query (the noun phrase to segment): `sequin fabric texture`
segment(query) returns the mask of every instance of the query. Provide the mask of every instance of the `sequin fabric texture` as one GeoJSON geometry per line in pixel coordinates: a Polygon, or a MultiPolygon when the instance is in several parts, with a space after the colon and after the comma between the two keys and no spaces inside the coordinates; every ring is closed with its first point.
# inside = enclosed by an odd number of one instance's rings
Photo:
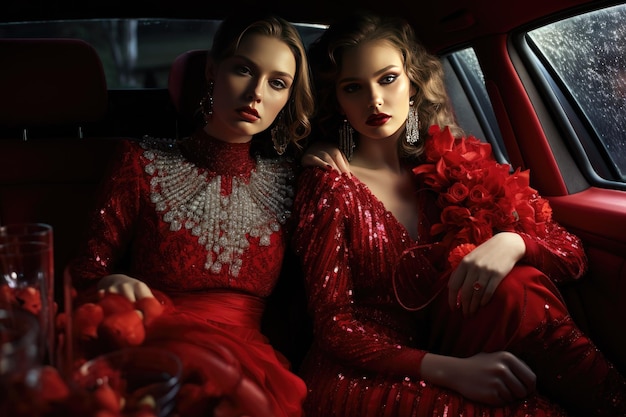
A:
{"type": "MultiPolygon", "coordinates": [[[[428,348],[452,351],[459,356],[471,354],[477,347],[455,343],[462,338],[502,346],[508,344],[507,301],[492,307],[490,322],[474,321],[468,324],[441,302],[415,314],[401,309],[394,296],[392,274],[402,252],[415,245],[429,244],[429,228],[439,215],[433,204],[435,196],[420,192],[419,242],[413,241],[405,229],[363,183],[328,169],[308,168],[301,174],[293,212],[297,223],[293,243],[304,267],[309,311],[312,316],[315,335],[313,345],[301,368],[301,373],[309,389],[305,410],[309,417],[353,416],[567,416],[560,406],[537,394],[507,407],[490,407],[467,400],[457,393],[422,381],[419,372],[421,362],[428,348]]],[[[549,276],[520,269],[518,273],[525,292],[515,294],[515,299],[532,298],[534,317],[528,317],[528,324],[536,331],[530,339],[547,341],[523,348],[536,357],[545,357],[545,365],[551,360],[576,362],[578,353],[585,357],[594,357],[596,349],[572,324],[557,294],[551,291],[553,283],[581,277],[585,264],[585,257],[579,240],[555,223],[544,225],[550,232],[540,239],[523,236],[528,248],[524,262],[547,272],[549,276]],[[573,342],[577,342],[577,352],[563,351],[558,347],[573,342]],[[545,331],[551,325],[562,330],[561,335],[545,331]],[[561,326],[556,316],[568,322],[561,326]],[[552,349],[550,356],[543,354],[552,349]]],[[[601,384],[605,368],[589,380],[583,378],[583,384],[601,384]]],[[[526,306],[511,309],[511,317],[520,313],[524,324],[526,306]]],[[[565,375],[545,376],[555,382],[565,375]]],[[[593,396],[585,396],[582,401],[594,402],[593,396]]],[[[609,392],[624,385],[610,386],[609,392]]],[[[582,378],[590,376],[586,367],[582,378]]]]}

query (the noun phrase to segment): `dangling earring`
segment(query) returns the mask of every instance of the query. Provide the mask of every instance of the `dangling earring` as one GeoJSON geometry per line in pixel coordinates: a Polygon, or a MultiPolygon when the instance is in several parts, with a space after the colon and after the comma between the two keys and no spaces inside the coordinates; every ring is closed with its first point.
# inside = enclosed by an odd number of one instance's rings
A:
{"type": "Polygon", "coordinates": [[[420,124],[417,107],[414,105],[415,101],[410,99],[410,108],[406,123],[406,139],[407,143],[411,145],[415,145],[420,139],[420,124]]]}
{"type": "Polygon", "coordinates": [[[285,151],[290,141],[289,130],[283,119],[283,111],[281,110],[275,123],[270,132],[274,148],[278,155],[282,155],[285,151]]]}
{"type": "Polygon", "coordinates": [[[200,108],[206,122],[212,116],[213,112],[213,108],[214,102],[213,98],[214,82],[212,79],[209,83],[207,90],[207,94],[201,99],[200,104],[200,108]]]}
{"type": "Polygon", "coordinates": [[[355,146],[353,135],[354,130],[346,118],[343,122],[339,128],[339,149],[343,152],[349,162],[351,160],[355,146]]]}

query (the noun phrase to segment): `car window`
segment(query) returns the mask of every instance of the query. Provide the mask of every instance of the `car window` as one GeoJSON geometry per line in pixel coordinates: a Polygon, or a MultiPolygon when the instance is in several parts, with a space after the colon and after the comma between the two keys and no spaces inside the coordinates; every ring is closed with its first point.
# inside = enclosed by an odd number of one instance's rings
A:
{"type": "Polygon", "coordinates": [[[620,5],[586,13],[555,22],[528,32],[527,40],[550,76],[554,77],[554,88],[559,89],[586,127],[590,137],[579,135],[586,154],[591,155],[590,162],[596,174],[607,180],[626,182],[626,41],[626,5],[620,5]],[[593,154],[599,155],[594,159],[593,154]]]}
{"type": "Polygon", "coordinates": [[[473,47],[460,50],[447,54],[442,57],[444,65],[446,88],[452,102],[458,124],[462,127],[467,135],[472,135],[491,144],[495,158],[502,163],[508,163],[509,161],[498,125],[486,87],[483,73],[473,47]]]}
{"type": "MultiPolygon", "coordinates": [[[[219,25],[220,20],[152,19],[102,19],[20,22],[0,24],[0,37],[9,38],[57,37],[83,39],[95,47],[103,63],[109,89],[166,88],[170,65],[178,55],[188,50],[209,48],[216,30],[219,25]]],[[[307,45],[319,36],[326,26],[320,25],[294,23],[307,45]]]]}

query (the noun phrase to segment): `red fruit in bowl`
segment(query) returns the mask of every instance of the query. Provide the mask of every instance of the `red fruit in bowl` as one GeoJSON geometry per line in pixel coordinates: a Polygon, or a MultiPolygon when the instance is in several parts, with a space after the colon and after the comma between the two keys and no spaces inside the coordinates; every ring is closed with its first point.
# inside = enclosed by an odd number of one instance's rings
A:
{"type": "Polygon", "coordinates": [[[149,405],[144,405],[139,407],[135,410],[125,413],[125,417],[157,417],[157,414],[155,409],[149,405]]]}
{"type": "Polygon", "coordinates": [[[145,330],[142,318],[143,314],[135,310],[116,313],[106,316],[100,324],[97,331],[99,338],[113,348],[136,346],[140,345],[145,340],[145,330]]]}
{"type": "Polygon", "coordinates": [[[57,314],[54,316],[55,328],[58,332],[62,332],[65,331],[67,326],[68,314],[65,312],[61,312],[57,314]]]}
{"type": "Polygon", "coordinates": [[[135,309],[132,302],[124,296],[116,293],[104,292],[101,296],[97,303],[102,307],[105,315],[107,316],[111,314],[122,312],[131,311],[135,309]]]}
{"type": "Polygon", "coordinates": [[[212,414],[213,409],[218,401],[217,397],[207,396],[202,386],[194,383],[184,383],[181,387],[177,396],[176,409],[176,414],[189,417],[203,417],[212,414]]]}
{"type": "Polygon", "coordinates": [[[110,411],[115,413],[120,411],[121,407],[120,398],[120,394],[115,391],[111,386],[107,384],[103,384],[95,389],[92,394],[96,407],[102,409],[110,411]]]}
{"type": "Polygon", "coordinates": [[[35,288],[31,287],[27,287],[23,288],[19,288],[15,290],[15,297],[22,308],[38,316],[41,311],[42,305],[41,294],[39,290],[35,288]]]}
{"type": "Polygon", "coordinates": [[[131,393],[126,399],[125,411],[127,411],[127,417],[147,417],[156,416],[156,404],[153,396],[149,395],[143,395],[140,391],[153,390],[155,389],[147,386],[145,390],[141,389],[131,393]]]}
{"type": "Polygon", "coordinates": [[[144,297],[135,301],[135,308],[143,313],[144,317],[144,322],[146,326],[150,324],[154,319],[162,314],[164,310],[164,306],[154,297],[144,297]]]}
{"type": "Polygon", "coordinates": [[[17,305],[17,301],[15,298],[15,294],[12,288],[8,285],[0,285],[0,308],[5,309],[9,309],[12,307],[17,305]]]}
{"type": "Polygon", "coordinates": [[[40,380],[41,384],[41,396],[43,400],[47,402],[52,401],[59,402],[57,401],[62,401],[69,397],[70,391],[68,386],[61,376],[56,368],[46,365],[41,368],[40,380]]]}
{"type": "Polygon", "coordinates": [[[76,308],[73,315],[74,330],[79,340],[85,340],[97,338],[97,330],[104,318],[104,312],[102,308],[99,304],[91,303],[85,303],[76,308]]]}
{"type": "Polygon", "coordinates": [[[120,413],[118,412],[113,412],[109,410],[104,409],[100,409],[93,412],[93,417],[120,417],[120,413]]]}

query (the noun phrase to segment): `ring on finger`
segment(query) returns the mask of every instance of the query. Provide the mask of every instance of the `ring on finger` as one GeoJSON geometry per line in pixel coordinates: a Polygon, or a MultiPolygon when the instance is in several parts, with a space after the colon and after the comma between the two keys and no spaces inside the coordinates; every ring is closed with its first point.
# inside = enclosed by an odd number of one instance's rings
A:
{"type": "Polygon", "coordinates": [[[473,285],[473,287],[472,287],[474,291],[479,291],[483,288],[482,284],[480,284],[477,280],[473,285]]]}

